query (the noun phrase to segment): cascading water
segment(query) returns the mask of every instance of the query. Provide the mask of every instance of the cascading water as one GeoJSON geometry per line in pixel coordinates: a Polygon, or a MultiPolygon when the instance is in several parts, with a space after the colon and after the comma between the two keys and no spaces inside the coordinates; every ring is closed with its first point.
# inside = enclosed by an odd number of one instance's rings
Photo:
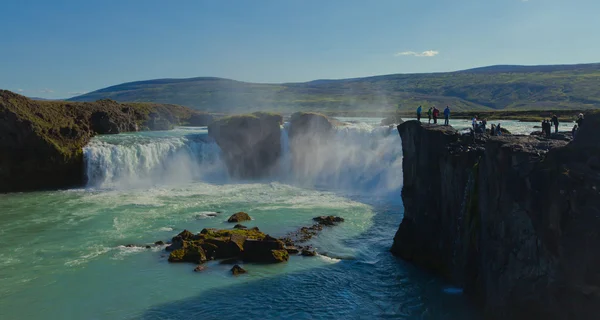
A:
{"type": "MultiPolygon", "coordinates": [[[[223,183],[229,179],[225,165],[220,158],[220,148],[208,136],[205,128],[180,128],[174,131],[137,133],[114,136],[102,136],[94,139],[84,150],[87,169],[88,187],[101,188],[123,188],[142,187],[198,181],[223,183]]],[[[293,185],[332,190],[358,192],[365,191],[379,195],[398,191],[401,185],[401,144],[400,139],[394,128],[374,126],[364,123],[358,123],[336,128],[332,139],[309,145],[295,145],[295,152],[305,153],[309,164],[308,168],[294,168],[288,133],[288,124],[282,127],[281,136],[282,155],[275,174],[269,179],[293,185]]]]}
{"type": "MultiPolygon", "coordinates": [[[[331,139],[319,141],[309,145],[294,145],[293,153],[301,153],[309,165],[298,168],[291,167],[283,178],[293,184],[334,190],[356,192],[366,191],[373,195],[381,195],[398,192],[402,182],[402,144],[395,128],[376,126],[365,123],[350,123],[344,126],[337,127],[331,139]]],[[[289,146],[289,141],[284,144],[289,146]]]]}
{"type": "Polygon", "coordinates": [[[227,172],[219,157],[220,149],[216,143],[208,139],[206,129],[181,128],[177,130],[162,132],[150,132],[127,134],[116,136],[102,136],[95,139],[84,148],[84,153],[88,182],[88,187],[105,188],[121,188],[144,187],[165,184],[187,183],[197,180],[217,180],[222,181],[227,178],[227,172]]]}

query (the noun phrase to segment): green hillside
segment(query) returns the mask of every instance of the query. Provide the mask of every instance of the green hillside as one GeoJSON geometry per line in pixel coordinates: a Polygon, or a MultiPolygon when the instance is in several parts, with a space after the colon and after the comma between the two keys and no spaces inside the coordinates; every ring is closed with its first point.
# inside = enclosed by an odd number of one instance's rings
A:
{"type": "Polygon", "coordinates": [[[479,110],[531,110],[554,109],[583,109],[600,108],[600,63],[594,64],[546,66],[496,66],[446,73],[412,74],[396,74],[362,78],[335,80],[319,80],[302,83],[268,84],[249,83],[217,78],[164,79],[134,82],[113,86],[70,99],[74,101],[93,101],[107,98],[122,102],[149,102],[178,104],[209,111],[230,112],[245,112],[259,110],[269,110],[283,112],[303,110],[317,110],[325,112],[373,112],[394,110],[400,105],[401,111],[413,111],[416,105],[435,106],[451,105],[455,111],[479,110]]]}

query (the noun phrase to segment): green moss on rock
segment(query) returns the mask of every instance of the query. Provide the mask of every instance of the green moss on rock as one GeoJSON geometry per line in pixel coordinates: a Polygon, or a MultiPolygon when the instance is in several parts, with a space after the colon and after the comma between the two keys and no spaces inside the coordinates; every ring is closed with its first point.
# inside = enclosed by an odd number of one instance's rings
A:
{"type": "Polygon", "coordinates": [[[127,103],[123,104],[107,99],[94,102],[36,101],[6,90],[0,90],[0,155],[0,192],[24,191],[72,187],[84,184],[84,162],[82,149],[94,135],[99,134],[135,131],[145,127],[152,128],[151,119],[158,123],[169,123],[173,126],[184,122],[195,112],[182,106],[147,103],[127,103]]]}

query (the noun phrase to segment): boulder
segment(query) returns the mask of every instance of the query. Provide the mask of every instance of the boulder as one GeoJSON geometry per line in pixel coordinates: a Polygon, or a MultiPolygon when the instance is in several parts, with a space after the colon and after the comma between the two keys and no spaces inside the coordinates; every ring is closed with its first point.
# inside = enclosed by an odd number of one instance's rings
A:
{"type": "Polygon", "coordinates": [[[290,119],[288,132],[289,146],[291,157],[291,165],[293,169],[292,173],[298,175],[297,180],[300,181],[306,177],[311,177],[320,174],[321,167],[315,165],[315,159],[326,159],[330,155],[331,149],[330,143],[334,143],[332,138],[334,131],[334,126],[330,119],[321,114],[315,113],[299,112],[292,115],[290,119]]]}
{"type": "Polygon", "coordinates": [[[300,251],[297,247],[293,246],[287,246],[286,244],[286,251],[290,254],[296,254],[300,253],[300,251]]]}
{"type": "Polygon", "coordinates": [[[252,219],[247,213],[243,212],[238,212],[229,217],[227,221],[230,223],[235,223],[239,222],[248,221],[252,220],[252,219]]]}
{"type": "Polygon", "coordinates": [[[225,259],[231,257],[239,256],[242,252],[243,248],[238,243],[231,241],[230,237],[222,237],[218,238],[213,238],[205,239],[203,243],[211,244],[217,247],[214,253],[214,259],[225,259]]]}
{"type": "Polygon", "coordinates": [[[205,270],[206,270],[206,266],[204,265],[199,265],[194,268],[194,272],[201,272],[205,270]]]}
{"type": "Polygon", "coordinates": [[[239,224],[236,224],[234,227],[234,229],[247,229],[247,227],[243,225],[239,224]]]}
{"type": "Polygon", "coordinates": [[[302,250],[301,255],[307,257],[313,257],[317,255],[316,251],[314,250],[302,250]]]}
{"type": "Polygon", "coordinates": [[[175,250],[170,253],[168,260],[170,262],[187,262],[192,263],[201,264],[207,261],[207,258],[204,251],[201,246],[197,243],[189,242],[186,241],[183,247],[175,250]]]}
{"type": "Polygon", "coordinates": [[[229,116],[218,120],[208,126],[209,136],[215,139],[221,150],[230,175],[237,178],[259,178],[269,175],[277,163],[281,155],[281,127],[283,119],[281,115],[260,112],[246,115],[229,116]]]}
{"type": "Polygon", "coordinates": [[[308,138],[319,137],[323,137],[330,134],[332,132],[333,126],[332,121],[326,116],[318,113],[306,112],[298,112],[291,115],[289,130],[289,138],[292,140],[303,136],[308,138]]]}
{"type": "Polygon", "coordinates": [[[333,226],[339,223],[344,221],[344,219],[340,217],[332,216],[319,216],[321,217],[317,217],[313,218],[313,221],[315,221],[320,225],[329,226],[333,226]]]}
{"type": "Polygon", "coordinates": [[[234,265],[231,270],[232,274],[235,275],[244,274],[248,272],[240,266],[238,265],[234,265]]]}
{"type": "Polygon", "coordinates": [[[171,245],[169,245],[166,249],[166,251],[173,251],[179,249],[183,247],[184,241],[187,241],[197,239],[197,238],[194,234],[187,230],[185,230],[180,233],[174,237],[172,238],[171,245]]]}
{"type": "Polygon", "coordinates": [[[154,244],[154,245],[159,246],[165,245],[166,244],[162,241],[156,241],[154,244]]]}
{"type": "Polygon", "coordinates": [[[256,240],[246,240],[244,246],[243,259],[248,262],[273,263],[287,261],[289,257],[283,242],[277,239],[269,237],[264,239],[256,240]]]}

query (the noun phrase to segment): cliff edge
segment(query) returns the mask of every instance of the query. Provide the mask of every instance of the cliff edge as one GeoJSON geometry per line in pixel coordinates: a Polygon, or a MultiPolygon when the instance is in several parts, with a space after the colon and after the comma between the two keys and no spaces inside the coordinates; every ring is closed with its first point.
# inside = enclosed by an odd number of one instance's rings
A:
{"type": "Polygon", "coordinates": [[[460,286],[483,306],[486,318],[493,319],[543,318],[548,319],[595,319],[600,312],[600,256],[595,251],[600,244],[600,137],[593,135],[593,127],[600,125],[600,114],[590,115],[575,140],[571,143],[531,136],[480,137],[474,141],[472,135],[462,135],[450,127],[430,126],[411,121],[398,126],[403,145],[404,186],[402,193],[405,209],[404,218],[395,237],[392,252],[400,257],[431,270],[460,286]]]}
{"type": "Polygon", "coordinates": [[[95,134],[115,134],[123,132],[146,130],[164,130],[180,124],[199,124],[211,121],[211,115],[196,112],[181,106],[144,103],[127,103],[123,104],[110,100],[102,100],[94,102],[36,101],[9,91],[0,90],[0,192],[27,191],[81,186],[85,183],[83,154],[82,149],[95,134]]]}

